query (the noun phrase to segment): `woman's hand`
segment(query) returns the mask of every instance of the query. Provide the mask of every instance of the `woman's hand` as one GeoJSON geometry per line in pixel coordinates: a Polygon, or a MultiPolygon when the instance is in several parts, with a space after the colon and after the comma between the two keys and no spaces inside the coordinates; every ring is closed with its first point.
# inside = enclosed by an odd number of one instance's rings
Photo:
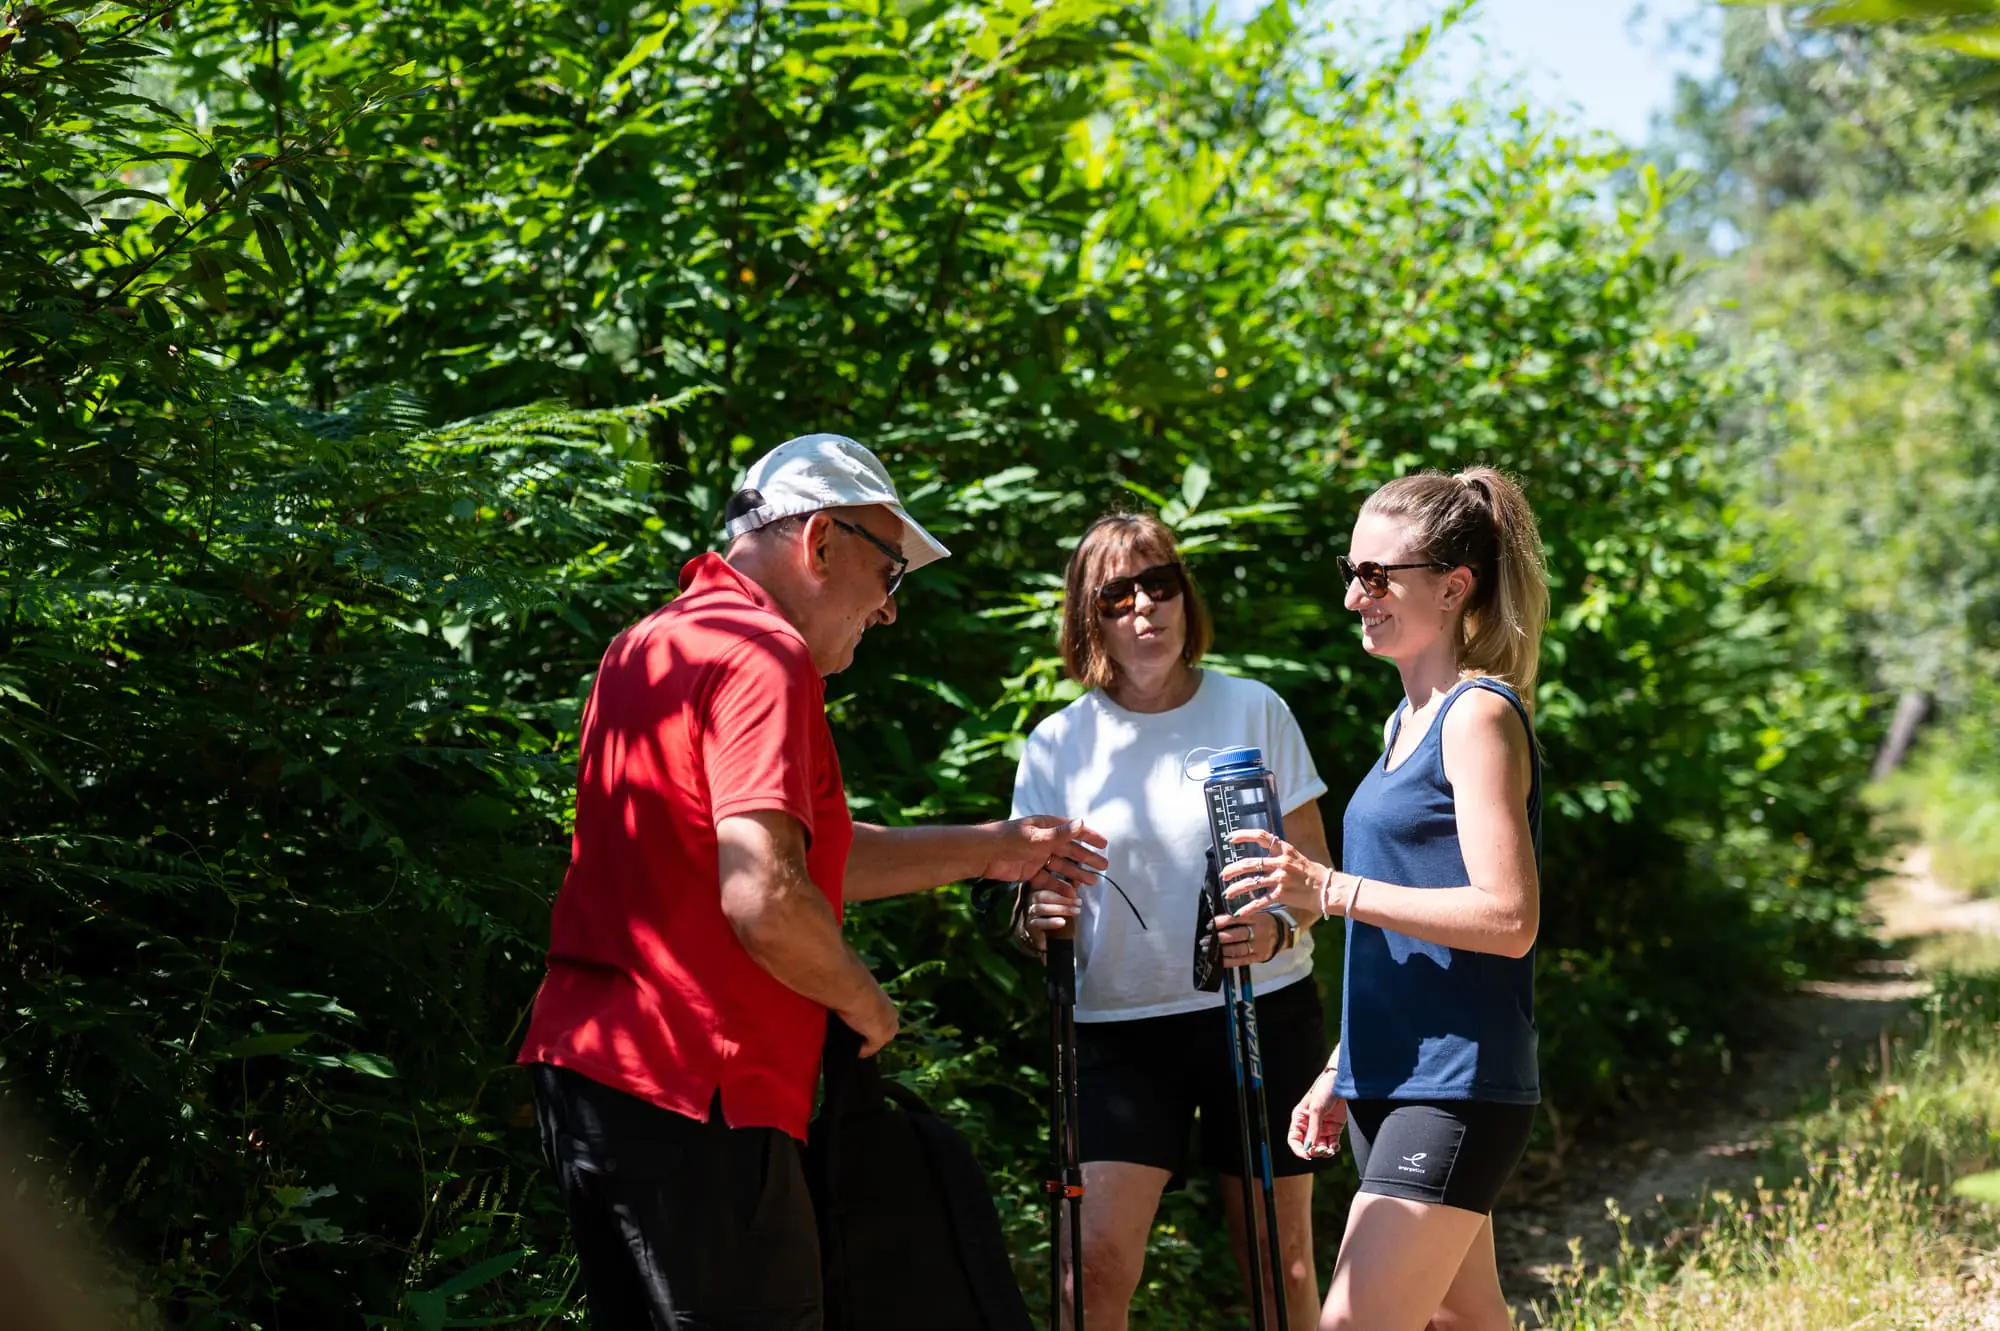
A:
{"type": "Polygon", "coordinates": [[[1327,871],[1296,848],[1261,829],[1246,829],[1231,834],[1232,843],[1253,843],[1265,852],[1261,857],[1248,857],[1234,861],[1222,869],[1225,896],[1232,901],[1235,915],[1242,918],[1282,904],[1303,922],[1321,915],[1320,891],[1327,871]]]}
{"type": "Polygon", "coordinates": [[[1046,864],[1028,882],[1025,888],[1027,895],[1021,922],[1024,933],[1023,941],[1038,950],[1045,950],[1047,938],[1075,923],[1081,911],[1078,887],[1046,864]]]}
{"type": "Polygon", "coordinates": [[[1294,1154],[1304,1159],[1321,1159],[1336,1155],[1340,1148],[1340,1135],[1347,1116],[1346,1102],[1333,1095],[1338,1054],[1337,1048],[1334,1061],[1320,1074],[1294,1109],[1287,1140],[1294,1154]]]}
{"type": "Polygon", "coordinates": [[[1276,956],[1279,940],[1278,922],[1262,911],[1246,914],[1223,914],[1214,918],[1222,960],[1225,968],[1267,962],[1276,956]]]}

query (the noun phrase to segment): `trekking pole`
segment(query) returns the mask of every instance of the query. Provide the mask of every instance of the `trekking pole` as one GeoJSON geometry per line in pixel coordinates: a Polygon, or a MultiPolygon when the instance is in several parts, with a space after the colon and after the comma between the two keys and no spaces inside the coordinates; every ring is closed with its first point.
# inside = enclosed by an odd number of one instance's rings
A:
{"type": "MultiPolygon", "coordinates": [[[[1268,1331],[1261,1287],[1263,1273],[1251,1171],[1256,1168],[1271,1256],[1270,1273],[1277,1331],[1288,1331],[1288,1315],[1284,1292],[1282,1245],[1279,1238],[1268,1121],[1252,981],[1246,968],[1223,968],[1222,979],[1229,1030],[1229,1049],[1237,1103],[1242,1165],[1242,1205],[1248,1274],[1256,1331],[1268,1331]]],[[[1242,913],[1227,905],[1221,886],[1220,871],[1234,861],[1260,853],[1234,838],[1241,832],[1259,830],[1281,839],[1283,832],[1274,777],[1257,747],[1241,746],[1212,751],[1208,776],[1201,781],[1211,837],[1205,894],[1214,915],[1242,913]]]]}
{"type": "MultiPolygon", "coordinates": [[[[1230,967],[1223,972],[1223,987],[1228,1026],[1230,1062],[1238,1116],[1241,1169],[1240,1178],[1245,1251],[1255,1331],[1267,1331],[1268,1325],[1261,1288],[1262,1267],[1261,1246],[1257,1231],[1258,1208],[1254,1201],[1252,1134],[1246,1064],[1248,1060],[1242,1037],[1247,977],[1240,976],[1240,967],[1230,967]]],[[[1271,1236],[1275,1247],[1275,1230],[1271,1236]]],[[[1254,1010],[1249,1018],[1254,1023],[1254,1010]]]]}
{"type": "MultiPolygon", "coordinates": [[[[1279,1235],[1267,1099],[1262,1073],[1260,1036],[1255,1004],[1254,985],[1246,967],[1241,980],[1242,1018],[1240,1029],[1248,1087],[1251,1139],[1256,1155],[1270,1255],[1270,1277],[1277,1331],[1289,1331],[1282,1246],[1279,1235]]],[[[1253,1264],[1252,1283],[1254,1289],[1258,1276],[1253,1264]]]]}
{"type": "Polygon", "coordinates": [[[1084,1190],[1081,1172],[1075,1025],[1075,920],[1049,936],[1046,947],[1046,978],[1049,1001],[1052,1066],[1050,1093],[1050,1141],[1053,1165],[1043,1188],[1050,1201],[1050,1331],[1058,1331],[1062,1306],[1063,1212],[1068,1210],[1068,1242],[1071,1277],[1072,1331],[1084,1331],[1084,1309],[1080,1213],[1084,1190]]]}

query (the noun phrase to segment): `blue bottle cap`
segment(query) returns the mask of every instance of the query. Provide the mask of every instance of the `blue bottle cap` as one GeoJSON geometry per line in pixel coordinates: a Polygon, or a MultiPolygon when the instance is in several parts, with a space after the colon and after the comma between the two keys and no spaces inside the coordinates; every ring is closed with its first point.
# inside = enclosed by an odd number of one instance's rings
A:
{"type": "Polygon", "coordinates": [[[1263,768],[1261,749],[1253,746],[1223,748],[1213,754],[1209,762],[1210,777],[1229,775],[1239,772],[1263,768]]]}

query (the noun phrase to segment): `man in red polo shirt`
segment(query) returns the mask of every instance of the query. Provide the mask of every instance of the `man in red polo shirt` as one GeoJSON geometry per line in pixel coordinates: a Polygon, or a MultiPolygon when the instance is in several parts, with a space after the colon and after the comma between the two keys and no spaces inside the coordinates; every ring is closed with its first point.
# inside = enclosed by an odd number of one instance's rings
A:
{"type": "Polygon", "coordinates": [[[870,1054],[897,1033],[897,1011],[840,932],[842,901],[888,897],[975,876],[1020,880],[1059,860],[1067,877],[1103,868],[1101,836],[1048,816],[964,827],[886,828],[852,822],[824,709],[823,677],[847,667],[864,632],[896,618],[895,591],[904,573],[949,553],[907,514],[880,460],[854,440],[824,433],[787,441],[756,463],[727,509],[727,552],[701,555],[682,568],[679,597],[612,641],[584,711],[572,861],[554,909],[548,969],[518,1061],[531,1067],[544,1151],[565,1195],[595,1327],[656,1331],[818,1331],[821,1285],[815,1221],[799,1163],[829,1010],[859,1032],[870,1054]]]}

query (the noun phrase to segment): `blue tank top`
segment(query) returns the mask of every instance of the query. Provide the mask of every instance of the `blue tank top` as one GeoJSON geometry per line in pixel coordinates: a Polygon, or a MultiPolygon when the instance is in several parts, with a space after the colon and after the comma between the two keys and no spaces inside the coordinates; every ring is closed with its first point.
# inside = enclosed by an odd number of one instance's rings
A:
{"type": "MultiPolygon", "coordinates": [[[[1520,959],[1447,947],[1349,919],[1342,991],[1341,1058],[1334,1091],[1342,1098],[1473,1100],[1525,1105],[1539,1102],[1538,1038],[1533,1009],[1534,951],[1520,959]]],[[[1498,680],[1476,677],[1458,684],[1445,697],[1426,735],[1397,767],[1387,765],[1408,704],[1399,704],[1384,754],[1354,792],[1344,816],[1343,869],[1377,882],[1438,889],[1470,884],[1457,833],[1454,798],[1444,772],[1442,741],[1446,712],[1468,688],[1484,688],[1506,698],[1529,730],[1533,775],[1527,810],[1539,869],[1541,844],[1541,762],[1531,723],[1515,692],[1498,680]]]]}

